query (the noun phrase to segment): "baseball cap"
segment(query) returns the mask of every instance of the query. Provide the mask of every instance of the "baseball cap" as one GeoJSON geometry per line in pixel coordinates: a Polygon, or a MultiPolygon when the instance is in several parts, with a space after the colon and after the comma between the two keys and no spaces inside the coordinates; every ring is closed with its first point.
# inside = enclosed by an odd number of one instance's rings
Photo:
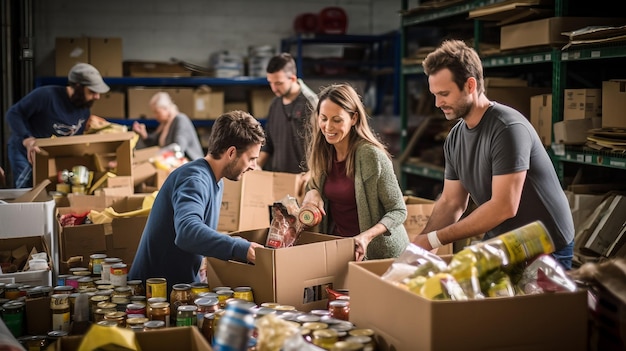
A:
{"type": "Polygon", "coordinates": [[[96,93],[107,93],[110,89],[108,85],[104,82],[102,77],[97,69],[93,66],[89,64],[85,63],[79,63],[74,65],[69,72],[68,77],[69,82],[76,83],[83,85],[87,87],[92,91],[96,93]]]}

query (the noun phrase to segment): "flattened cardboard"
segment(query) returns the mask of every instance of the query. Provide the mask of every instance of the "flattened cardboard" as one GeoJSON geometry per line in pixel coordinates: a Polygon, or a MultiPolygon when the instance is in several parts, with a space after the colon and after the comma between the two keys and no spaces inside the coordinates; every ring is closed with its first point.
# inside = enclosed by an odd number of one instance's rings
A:
{"type": "Polygon", "coordinates": [[[434,301],[423,298],[408,290],[381,279],[381,275],[385,273],[394,259],[349,262],[348,286],[350,293],[350,321],[360,328],[374,329],[379,350],[413,351],[417,350],[432,351],[455,350],[474,351],[493,350],[508,351],[515,350],[552,351],[558,349],[580,351],[587,350],[587,331],[588,315],[586,290],[569,293],[548,293],[522,296],[493,298],[465,301],[434,301]]]}
{"type": "MultiPolygon", "coordinates": [[[[325,290],[326,286],[337,289],[345,287],[349,261],[354,260],[354,239],[309,232],[302,232],[294,247],[280,249],[260,248],[256,249],[256,264],[252,264],[208,258],[207,277],[209,286],[251,286],[256,304],[267,302],[275,302],[292,306],[301,311],[309,311],[315,309],[326,309],[328,298],[325,290]]],[[[268,233],[269,228],[231,233],[227,235],[244,237],[248,240],[264,244],[268,233]]]]}

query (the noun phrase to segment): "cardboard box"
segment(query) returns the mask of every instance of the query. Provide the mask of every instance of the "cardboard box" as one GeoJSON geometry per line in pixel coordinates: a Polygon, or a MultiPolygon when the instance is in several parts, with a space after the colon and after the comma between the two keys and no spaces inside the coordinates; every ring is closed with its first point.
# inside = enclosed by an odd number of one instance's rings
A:
{"type": "Polygon", "coordinates": [[[190,111],[190,118],[199,119],[216,119],[224,113],[224,91],[214,90],[206,86],[195,88],[193,95],[194,101],[194,107],[192,111],[190,111]]]}
{"type": "Polygon", "coordinates": [[[77,63],[89,63],[89,43],[87,37],[67,38],[58,38],[55,39],[55,76],[67,77],[70,70],[77,63]]]}
{"type": "Polygon", "coordinates": [[[626,114],[623,112],[626,111],[626,80],[611,80],[602,82],[602,128],[626,128],[626,114]]]}
{"type": "Polygon", "coordinates": [[[110,91],[105,94],[100,94],[100,99],[95,102],[91,109],[91,113],[94,115],[105,118],[125,118],[125,101],[126,97],[125,93],[121,92],[114,91],[110,91]]]}
{"type": "Polygon", "coordinates": [[[514,24],[501,27],[500,44],[500,49],[505,50],[537,46],[551,46],[556,45],[561,46],[567,43],[569,40],[567,36],[562,35],[563,32],[571,31],[589,26],[606,25],[623,25],[623,19],[600,18],[588,17],[554,17],[514,24]]]}
{"type": "Polygon", "coordinates": [[[276,97],[269,87],[264,89],[251,89],[249,92],[250,108],[250,112],[255,118],[259,119],[263,119],[267,117],[272,100],[276,97]]]}
{"type": "Polygon", "coordinates": [[[193,113],[194,107],[194,92],[193,88],[161,87],[129,87],[127,90],[127,96],[128,118],[136,118],[155,119],[150,107],[150,101],[154,94],[161,91],[169,94],[174,102],[178,107],[180,112],[187,114],[189,116],[193,113]]]}
{"type": "Polygon", "coordinates": [[[565,120],[558,122],[553,125],[554,131],[554,142],[568,145],[585,144],[587,140],[587,131],[593,128],[593,122],[591,118],[584,118],[586,119],[565,120]]]}
{"type": "MultiPolygon", "coordinates": [[[[159,351],[181,350],[200,351],[212,351],[212,348],[204,338],[197,327],[189,326],[173,327],[137,333],[134,334],[138,344],[142,350],[159,351]]],[[[79,335],[75,336],[67,336],[60,338],[46,350],[53,351],[77,351],[84,336],[79,335]]]]}
{"type": "Polygon", "coordinates": [[[33,166],[33,177],[34,185],[48,179],[51,183],[47,190],[55,190],[58,172],[79,165],[86,166],[90,171],[104,170],[109,166],[105,163],[111,160],[117,161],[114,173],[118,176],[132,176],[132,153],[131,142],[135,135],[135,132],[95,134],[52,138],[36,138],[36,144],[41,149],[40,153],[36,154],[33,166]]]}
{"type": "Polygon", "coordinates": [[[123,77],[122,65],[123,53],[122,38],[99,38],[91,37],[88,39],[89,43],[89,63],[98,69],[100,73],[103,77],[123,77]]]}
{"type": "Polygon", "coordinates": [[[541,141],[544,146],[550,146],[552,143],[552,94],[542,94],[540,95],[532,96],[530,99],[530,119],[531,123],[537,132],[541,141]]]}
{"type": "Polygon", "coordinates": [[[228,102],[224,104],[224,112],[234,111],[235,110],[239,110],[248,112],[250,110],[248,106],[249,106],[247,102],[228,102]]]}
{"type": "Polygon", "coordinates": [[[604,196],[603,195],[587,194],[579,194],[566,190],[565,193],[567,197],[572,215],[573,216],[575,232],[578,232],[581,228],[582,224],[586,221],[601,202],[604,196]]]}
{"type": "MultiPolygon", "coordinates": [[[[405,228],[411,242],[422,232],[428,221],[434,207],[434,201],[432,200],[411,196],[405,196],[404,198],[407,209],[407,218],[404,223],[405,228]]],[[[452,254],[454,250],[453,247],[453,243],[449,243],[437,249],[437,255],[445,255],[452,254]]]]}
{"type": "MultiPolygon", "coordinates": [[[[88,267],[89,255],[96,253],[104,253],[111,257],[118,257],[130,267],[133,260],[148,217],[147,215],[139,216],[114,218],[111,223],[97,224],[86,224],[62,227],[58,222],[59,230],[60,258],[59,273],[64,274],[68,273],[70,267],[68,263],[75,257],[79,258],[74,260],[80,262],[82,267],[88,267]]],[[[79,214],[92,210],[101,211],[110,206],[118,213],[128,212],[141,209],[146,194],[136,194],[136,195],[113,199],[103,196],[82,196],[70,197],[71,207],[57,208],[57,219],[62,215],[74,213],[79,214]]]]}
{"type": "Polygon", "coordinates": [[[123,64],[124,75],[134,77],[190,77],[193,73],[180,64],[167,62],[151,61],[124,61],[123,64]]]}
{"type": "MultiPolygon", "coordinates": [[[[55,201],[49,197],[45,191],[31,202],[7,203],[0,205],[0,238],[4,239],[26,237],[43,237],[47,248],[49,249],[54,272],[58,272],[58,246],[57,227],[55,217],[55,201]]],[[[0,200],[9,201],[29,192],[30,189],[0,189],[0,200]]]]}
{"type": "Polygon", "coordinates": [[[564,89],[564,120],[574,120],[601,116],[602,93],[602,89],[564,89]]]}
{"type": "Polygon", "coordinates": [[[423,298],[408,290],[381,279],[381,275],[385,273],[394,259],[349,262],[348,285],[350,292],[350,321],[360,328],[372,328],[375,332],[379,350],[411,351],[416,350],[477,350],[538,350],[549,351],[560,349],[586,351],[587,347],[587,291],[568,293],[551,293],[512,297],[490,298],[466,301],[434,301],[423,298]]]}
{"type": "MultiPolygon", "coordinates": [[[[214,258],[208,258],[207,279],[210,286],[251,286],[256,304],[271,302],[293,306],[299,311],[310,311],[314,309],[326,309],[328,298],[325,288],[345,288],[348,262],[354,260],[354,239],[302,231],[294,246],[280,249],[262,248],[256,249],[256,263],[251,264],[234,261],[224,261],[214,258]]],[[[227,235],[242,237],[250,241],[265,244],[269,228],[231,233],[227,235]]]]}
{"type": "Polygon", "coordinates": [[[237,231],[269,227],[270,223],[270,208],[274,202],[282,200],[285,196],[290,195],[297,198],[300,205],[301,201],[297,196],[300,174],[295,174],[278,172],[258,171],[245,172],[240,182],[224,179],[224,191],[218,226],[219,231],[237,231]]]}
{"type": "Polygon", "coordinates": [[[14,261],[17,266],[18,271],[10,273],[5,272],[0,275],[3,278],[13,278],[15,283],[25,284],[35,286],[53,286],[53,270],[54,264],[50,249],[49,249],[43,236],[30,236],[24,237],[4,238],[0,239],[0,252],[8,254],[12,252],[15,253],[18,248],[25,248],[26,251],[18,250],[25,255],[19,255],[22,257],[13,257],[14,261]],[[46,270],[38,270],[36,271],[24,270],[24,264],[26,264],[32,250],[38,252],[43,252],[47,253],[49,260],[49,265],[52,269],[46,270]]]}
{"type": "Polygon", "coordinates": [[[486,94],[488,98],[501,104],[509,106],[517,110],[530,120],[531,112],[531,97],[534,96],[544,94],[551,93],[551,88],[537,87],[486,87],[486,94]]]}
{"type": "Polygon", "coordinates": [[[583,233],[584,237],[582,248],[586,253],[591,253],[598,256],[613,257],[617,251],[621,248],[626,240],[624,222],[624,213],[626,213],[626,196],[615,194],[611,194],[604,199],[598,208],[591,216],[593,220],[589,228],[588,233],[583,233]]]}

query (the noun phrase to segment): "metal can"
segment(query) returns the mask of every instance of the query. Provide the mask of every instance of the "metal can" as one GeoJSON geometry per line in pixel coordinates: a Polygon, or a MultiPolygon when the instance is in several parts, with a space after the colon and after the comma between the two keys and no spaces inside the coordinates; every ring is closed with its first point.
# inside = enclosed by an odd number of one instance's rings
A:
{"type": "Polygon", "coordinates": [[[197,317],[198,327],[202,329],[202,324],[204,321],[204,315],[208,313],[214,313],[219,307],[219,300],[215,297],[203,297],[195,300],[194,299],[194,303],[197,307],[197,317]]]}
{"type": "Polygon", "coordinates": [[[111,284],[117,287],[123,287],[127,286],[127,280],[128,268],[126,264],[122,263],[117,263],[110,266],[110,280],[111,284]]]}
{"type": "Polygon", "coordinates": [[[192,301],[198,298],[200,294],[206,292],[211,292],[207,283],[197,282],[195,282],[190,284],[191,288],[191,299],[192,301]]]}
{"type": "Polygon", "coordinates": [[[163,298],[168,299],[167,292],[167,282],[165,278],[148,278],[146,281],[146,298],[149,299],[155,297],[163,298]]]}
{"type": "Polygon", "coordinates": [[[308,227],[313,227],[320,223],[322,219],[322,213],[316,205],[308,204],[301,207],[298,216],[299,221],[304,225],[308,227]]]}
{"type": "Polygon", "coordinates": [[[113,257],[109,257],[105,258],[101,265],[102,265],[101,272],[101,279],[106,281],[110,281],[110,268],[113,264],[120,263],[123,261],[119,258],[113,257]]]}
{"type": "Polygon", "coordinates": [[[52,294],[50,302],[50,306],[52,313],[52,330],[59,330],[69,332],[70,326],[70,315],[71,317],[70,309],[69,294],[52,294]]]}
{"type": "Polygon", "coordinates": [[[338,334],[336,330],[332,329],[320,329],[312,331],[312,340],[313,344],[322,348],[326,350],[330,350],[334,344],[338,341],[338,334]]]}
{"type": "Polygon", "coordinates": [[[119,327],[125,327],[126,325],[126,313],[121,311],[116,311],[114,312],[110,312],[105,314],[104,317],[104,321],[115,321],[119,327]]]}
{"type": "Polygon", "coordinates": [[[2,305],[2,319],[9,330],[10,330],[14,337],[18,338],[24,334],[24,330],[25,308],[25,302],[21,301],[10,301],[2,305]]]}
{"type": "Polygon", "coordinates": [[[141,280],[128,280],[126,285],[132,289],[132,295],[135,296],[144,296],[146,292],[145,291],[144,287],[141,280]]]}
{"type": "Polygon", "coordinates": [[[165,322],[158,320],[150,320],[144,323],[144,331],[151,330],[153,330],[165,328],[165,322]]]}

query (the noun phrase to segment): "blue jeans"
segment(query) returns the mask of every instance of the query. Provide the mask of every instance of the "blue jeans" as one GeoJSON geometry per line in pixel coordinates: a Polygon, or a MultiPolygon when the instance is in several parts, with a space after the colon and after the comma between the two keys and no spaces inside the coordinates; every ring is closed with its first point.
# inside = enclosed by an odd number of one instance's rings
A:
{"type": "Polygon", "coordinates": [[[571,270],[572,266],[573,253],[574,241],[572,242],[561,249],[552,253],[552,257],[556,259],[566,270],[571,270]]]}
{"type": "Polygon", "coordinates": [[[28,188],[33,186],[32,171],[32,166],[29,162],[26,154],[26,150],[19,139],[10,138],[8,144],[8,156],[13,177],[14,187],[17,188],[28,188]]]}

